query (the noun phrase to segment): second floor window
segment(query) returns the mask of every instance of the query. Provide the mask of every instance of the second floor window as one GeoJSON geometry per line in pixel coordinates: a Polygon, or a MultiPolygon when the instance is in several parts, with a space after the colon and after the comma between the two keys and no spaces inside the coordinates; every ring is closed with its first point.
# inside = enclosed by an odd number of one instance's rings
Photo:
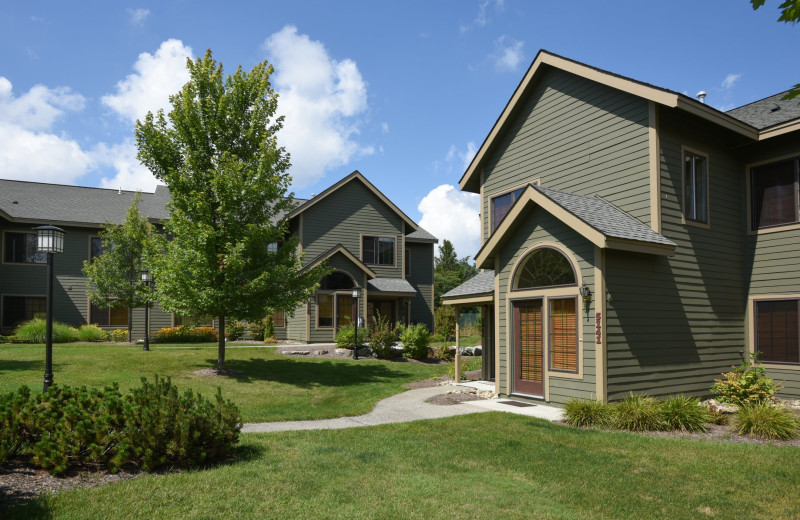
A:
{"type": "Polygon", "coordinates": [[[37,238],[34,233],[6,232],[4,235],[4,263],[20,263],[43,264],[47,263],[46,254],[37,252],[37,238]]]}
{"type": "Polygon", "coordinates": [[[684,155],[684,217],[687,221],[691,221],[706,224],[708,223],[708,182],[707,157],[686,151],[684,155]]]}
{"type": "Polygon", "coordinates": [[[384,265],[389,266],[394,265],[394,259],[395,239],[391,237],[386,237],[364,236],[362,240],[363,262],[367,264],[378,265],[384,265]]]}
{"type": "Polygon", "coordinates": [[[750,174],[751,209],[752,229],[756,229],[783,225],[800,222],[800,216],[798,210],[800,203],[798,191],[798,166],[800,159],[794,158],[752,168],[750,174]]]}
{"type": "Polygon", "coordinates": [[[491,231],[494,232],[502,221],[513,205],[523,192],[524,188],[520,188],[513,191],[491,198],[491,231]]]}

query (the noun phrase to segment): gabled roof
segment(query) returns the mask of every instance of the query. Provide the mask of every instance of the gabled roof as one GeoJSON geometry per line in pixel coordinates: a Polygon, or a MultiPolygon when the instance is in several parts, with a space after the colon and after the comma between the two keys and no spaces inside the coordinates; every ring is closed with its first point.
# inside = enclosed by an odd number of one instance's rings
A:
{"type": "Polygon", "coordinates": [[[495,271],[486,269],[453,289],[442,295],[441,299],[443,304],[453,304],[465,300],[472,300],[479,299],[487,301],[491,301],[493,297],[494,287],[495,271]]]}
{"type": "Polygon", "coordinates": [[[432,243],[438,243],[438,239],[422,227],[418,227],[416,231],[413,232],[406,235],[406,242],[432,243]]]}
{"type": "Polygon", "coordinates": [[[493,267],[488,260],[492,258],[498,246],[504,242],[518,218],[532,207],[537,206],[542,208],[598,247],[606,249],[614,249],[664,255],[674,254],[676,244],[603,199],[578,195],[534,185],[529,185],[512,207],[497,229],[483,246],[476,256],[476,265],[480,268],[493,267]]]}
{"type": "Polygon", "coordinates": [[[350,182],[357,181],[361,182],[399,216],[413,230],[418,230],[418,225],[412,220],[371,183],[357,170],[342,179],[311,199],[308,200],[289,214],[289,218],[294,218],[316,204],[320,201],[326,198],[350,182]]]}
{"type": "Polygon", "coordinates": [[[324,261],[339,253],[343,255],[360,269],[367,274],[369,278],[376,278],[376,273],[362,262],[345,248],[342,244],[337,244],[330,249],[317,256],[302,268],[302,271],[306,271],[315,267],[324,261]]]}
{"type": "Polygon", "coordinates": [[[740,134],[755,140],[761,139],[758,129],[747,122],[725,113],[686,95],[616,74],[557,55],[544,50],[540,50],[462,177],[459,184],[463,191],[479,192],[479,182],[478,175],[484,162],[506,124],[522,103],[521,102],[538,77],[549,67],[554,67],[665,106],[684,110],[740,134]]]}

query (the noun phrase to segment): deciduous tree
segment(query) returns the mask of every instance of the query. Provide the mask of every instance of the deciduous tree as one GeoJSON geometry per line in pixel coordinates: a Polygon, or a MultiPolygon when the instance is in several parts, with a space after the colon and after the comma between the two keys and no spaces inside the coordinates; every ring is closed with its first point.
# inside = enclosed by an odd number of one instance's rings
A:
{"type": "Polygon", "coordinates": [[[476,275],[478,271],[470,261],[469,255],[459,260],[453,245],[450,241],[445,239],[439,249],[439,254],[434,260],[434,278],[435,308],[441,306],[441,296],[452,289],[476,275]]]}

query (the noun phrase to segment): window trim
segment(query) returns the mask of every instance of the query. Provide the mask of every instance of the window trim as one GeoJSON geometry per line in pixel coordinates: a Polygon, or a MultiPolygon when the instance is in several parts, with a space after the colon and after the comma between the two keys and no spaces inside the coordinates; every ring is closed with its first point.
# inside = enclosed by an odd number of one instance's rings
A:
{"type": "Polygon", "coordinates": [[[755,162],[749,163],[745,165],[746,223],[745,223],[747,235],[755,235],[772,233],[790,230],[800,229],[800,221],[791,223],[753,229],[752,184],[752,169],[756,167],[762,166],[791,159],[795,159],[800,160],[800,152],[796,152],[789,154],[783,155],[755,162]]]}
{"type": "MultiPolygon", "coordinates": [[[[763,301],[773,301],[800,300],[800,293],[787,293],[783,294],[774,294],[752,295],[748,298],[747,312],[748,314],[747,320],[748,328],[748,352],[753,355],[756,351],[757,341],[756,335],[757,331],[756,314],[756,303],[763,301]]],[[[795,363],[766,361],[762,360],[762,367],[769,369],[774,369],[796,371],[800,371],[800,363],[795,363]]]]}
{"type": "Polygon", "coordinates": [[[396,235],[385,235],[369,233],[359,233],[359,258],[365,265],[374,266],[381,268],[398,268],[397,258],[398,240],[396,235]],[[393,264],[378,264],[366,262],[364,256],[364,246],[363,242],[365,237],[393,239],[393,264]]]}
{"type": "Polygon", "coordinates": [[[710,201],[711,197],[710,183],[711,179],[709,154],[705,152],[685,146],[681,146],[681,193],[680,197],[681,203],[682,224],[706,229],[710,229],[711,219],[711,205],[710,201]],[[687,216],[686,197],[686,190],[687,186],[686,179],[686,158],[687,154],[704,158],[706,167],[705,170],[706,205],[705,209],[706,215],[706,220],[704,221],[693,219],[687,216]]]}
{"type": "Polygon", "coordinates": [[[0,296],[0,329],[13,329],[15,326],[6,326],[2,321],[4,315],[5,305],[5,297],[13,297],[36,298],[41,298],[45,300],[45,307],[47,304],[47,298],[46,294],[28,294],[6,293],[2,293],[0,296]]]}
{"type": "Polygon", "coordinates": [[[27,266],[47,266],[47,261],[41,263],[35,262],[8,262],[5,260],[6,256],[6,235],[9,233],[36,235],[36,233],[30,229],[26,230],[10,229],[4,229],[2,232],[2,243],[0,246],[2,249],[2,256],[0,256],[0,262],[4,265],[27,266]]]}
{"type": "MultiPolygon", "coordinates": [[[[493,194],[487,195],[487,209],[486,207],[487,214],[488,226],[487,228],[488,232],[486,236],[489,237],[493,235],[497,228],[493,229],[493,199],[504,196],[520,189],[524,190],[529,185],[541,186],[541,178],[536,178],[532,180],[521,184],[509,189],[499,192],[493,194]]],[[[503,219],[497,224],[499,226],[503,219]]],[[[515,199],[514,203],[516,203],[515,199]]]]}

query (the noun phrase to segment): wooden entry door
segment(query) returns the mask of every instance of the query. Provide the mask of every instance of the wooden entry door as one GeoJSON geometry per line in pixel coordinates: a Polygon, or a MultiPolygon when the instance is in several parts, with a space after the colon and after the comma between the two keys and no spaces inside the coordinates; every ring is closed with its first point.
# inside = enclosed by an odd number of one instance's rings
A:
{"type": "Polygon", "coordinates": [[[336,297],[336,330],[338,330],[340,326],[353,321],[353,299],[351,295],[347,294],[338,294],[336,297]]]}
{"type": "Polygon", "coordinates": [[[543,350],[544,346],[543,337],[543,300],[533,300],[514,302],[515,358],[513,393],[518,393],[539,396],[544,395],[543,388],[543,350]]]}

